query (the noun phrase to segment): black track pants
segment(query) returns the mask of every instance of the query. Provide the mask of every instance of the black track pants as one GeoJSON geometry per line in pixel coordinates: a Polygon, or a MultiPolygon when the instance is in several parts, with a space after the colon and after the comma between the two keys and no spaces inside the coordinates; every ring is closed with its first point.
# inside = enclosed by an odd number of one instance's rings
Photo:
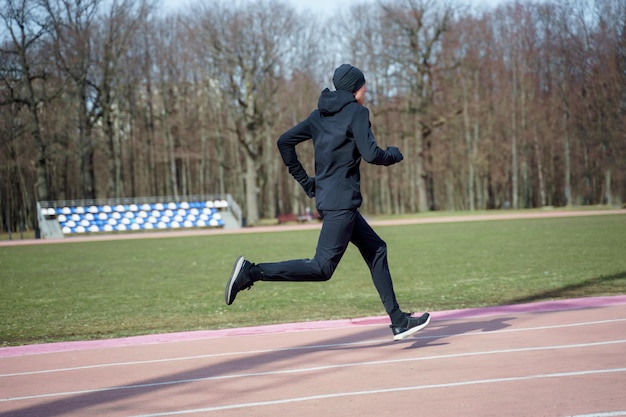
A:
{"type": "Polygon", "coordinates": [[[400,310],[396,299],[388,264],[386,243],[380,238],[357,210],[334,210],[320,212],[323,217],[323,222],[314,258],[285,261],[281,262],[257,264],[263,274],[262,281],[287,281],[291,282],[308,281],[325,281],[330,279],[338,265],[350,242],[358,248],[363,258],[370,269],[373,282],[378,292],[387,314],[391,317],[397,316],[400,310]]]}

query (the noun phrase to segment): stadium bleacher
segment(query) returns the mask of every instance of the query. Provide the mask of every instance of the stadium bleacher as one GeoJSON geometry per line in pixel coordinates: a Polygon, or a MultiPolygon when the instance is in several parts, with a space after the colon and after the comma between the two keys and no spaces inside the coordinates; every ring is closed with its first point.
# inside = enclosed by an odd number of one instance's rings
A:
{"type": "Polygon", "coordinates": [[[64,235],[91,233],[147,230],[207,227],[224,227],[224,221],[219,211],[228,208],[228,202],[224,200],[209,200],[205,201],[143,203],[133,204],[66,205],[55,207],[41,207],[41,214],[48,219],[56,217],[64,235]]]}

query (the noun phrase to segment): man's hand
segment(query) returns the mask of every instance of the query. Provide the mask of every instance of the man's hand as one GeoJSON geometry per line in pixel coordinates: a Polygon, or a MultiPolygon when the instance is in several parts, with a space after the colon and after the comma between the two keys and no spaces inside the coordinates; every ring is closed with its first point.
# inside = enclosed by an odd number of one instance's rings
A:
{"type": "Polygon", "coordinates": [[[301,185],[303,188],[306,194],[309,198],[311,198],[315,197],[315,177],[308,177],[301,185]]]}
{"type": "Polygon", "coordinates": [[[391,153],[396,163],[397,163],[403,160],[404,159],[402,154],[398,147],[392,146],[390,146],[387,148],[387,152],[391,153]]]}

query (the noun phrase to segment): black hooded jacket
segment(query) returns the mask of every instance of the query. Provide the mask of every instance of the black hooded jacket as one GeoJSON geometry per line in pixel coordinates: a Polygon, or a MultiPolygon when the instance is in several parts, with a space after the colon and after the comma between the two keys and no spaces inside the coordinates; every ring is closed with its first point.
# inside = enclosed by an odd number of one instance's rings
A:
{"type": "Polygon", "coordinates": [[[290,173],[301,185],[309,197],[316,197],[316,208],[321,211],[326,210],[356,209],[361,206],[362,200],[360,189],[360,173],[359,166],[362,158],[369,163],[388,166],[402,160],[402,156],[398,149],[393,147],[382,150],[377,144],[370,128],[369,109],[357,103],[353,94],[342,90],[332,91],[326,89],[321,93],[318,103],[318,109],[312,112],[309,117],[281,135],[276,143],[282,158],[290,173]],[[298,159],[295,147],[300,143],[309,139],[313,139],[315,158],[315,177],[310,177],[298,159]]]}

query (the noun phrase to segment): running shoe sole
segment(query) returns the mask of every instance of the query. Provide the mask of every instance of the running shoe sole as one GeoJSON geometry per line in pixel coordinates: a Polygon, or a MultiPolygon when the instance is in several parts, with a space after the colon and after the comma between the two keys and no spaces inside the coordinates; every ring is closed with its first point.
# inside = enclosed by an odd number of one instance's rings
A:
{"type": "Polygon", "coordinates": [[[398,341],[406,338],[414,334],[428,325],[430,321],[430,315],[429,315],[424,323],[421,324],[406,330],[407,331],[394,335],[394,341],[398,341]]]}
{"type": "Polygon", "coordinates": [[[242,268],[243,264],[245,260],[243,256],[239,256],[237,259],[225,289],[225,301],[227,305],[231,305],[234,300],[234,295],[231,300],[231,297],[233,286],[237,277],[242,268]]]}

